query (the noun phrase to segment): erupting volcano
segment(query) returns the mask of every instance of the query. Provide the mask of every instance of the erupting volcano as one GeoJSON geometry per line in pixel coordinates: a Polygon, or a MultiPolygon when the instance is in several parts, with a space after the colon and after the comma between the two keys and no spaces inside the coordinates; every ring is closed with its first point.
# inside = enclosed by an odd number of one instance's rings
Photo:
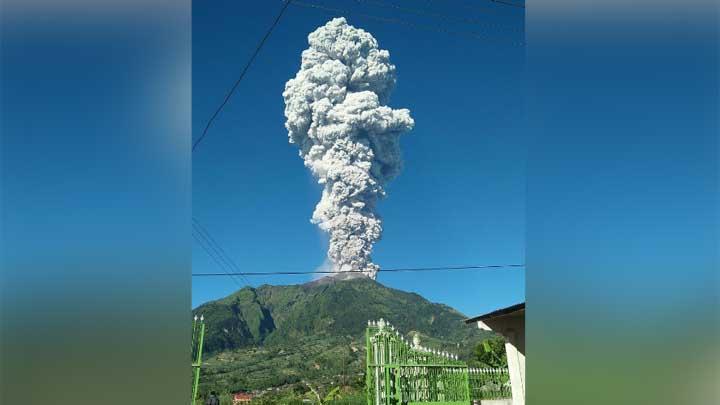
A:
{"type": "Polygon", "coordinates": [[[414,122],[408,109],[393,109],[386,106],[396,81],[395,66],[389,62],[389,51],[379,49],[376,39],[366,31],[348,25],[344,18],[335,18],[308,36],[309,48],[303,51],[301,67],[295,77],[287,82],[284,91],[286,126],[289,133],[289,141],[299,147],[299,156],[324,188],[311,220],[330,236],[328,258],[332,263],[334,272],[361,272],[374,279],[380,267],[371,260],[373,245],[381,238],[382,222],[376,211],[377,199],[385,196],[385,185],[399,174],[402,165],[399,142],[400,135],[412,129],[414,122]]]}

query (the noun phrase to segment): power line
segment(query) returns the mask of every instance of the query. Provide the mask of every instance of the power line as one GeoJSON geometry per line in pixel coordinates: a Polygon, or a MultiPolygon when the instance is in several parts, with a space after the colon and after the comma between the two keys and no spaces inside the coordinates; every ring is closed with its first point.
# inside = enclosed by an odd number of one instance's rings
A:
{"type": "Polygon", "coordinates": [[[421,30],[432,31],[486,41],[493,40],[497,42],[508,44],[514,46],[524,46],[524,42],[516,42],[504,40],[499,40],[484,34],[471,31],[463,31],[451,30],[434,25],[420,24],[406,21],[400,19],[383,17],[351,11],[329,7],[322,5],[297,1],[293,1],[293,5],[301,7],[315,9],[337,14],[352,15],[391,24],[396,24],[421,30]]]}
{"type": "Polygon", "coordinates": [[[226,268],[224,263],[218,258],[216,256],[206,244],[206,242],[198,235],[197,231],[193,230],[192,235],[196,241],[217,266],[223,270],[225,275],[229,276],[236,284],[240,288],[242,287],[232,274],[231,271],[226,268]]]}
{"type": "MultiPolygon", "coordinates": [[[[234,271],[239,273],[241,271],[239,267],[231,257],[227,253],[204,226],[193,216],[193,226],[198,233],[207,241],[210,246],[216,253],[224,263],[228,266],[234,271]]],[[[237,274],[242,278],[246,284],[250,285],[250,281],[241,274],[237,274]]]]}
{"type": "MultiPolygon", "coordinates": [[[[526,267],[524,264],[507,264],[505,265],[482,265],[460,266],[423,267],[407,268],[399,268],[381,269],[380,272],[413,272],[436,271],[478,270],[483,269],[514,268],[526,267]]],[[[230,273],[239,275],[250,276],[286,275],[322,274],[338,274],[338,272],[330,271],[278,271],[274,272],[246,272],[230,273]]],[[[227,273],[193,273],[192,277],[213,276],[227,276],[227,273]]],[[[342,273],[365,273],[365,271],[359,270],[349,270],[342,273]]]]}
{"type": "MultiPolygon", "coordinates": [[[[498,11],[502,9],[507,10],[509,9],[503,8],[499,9],[493,5],[486,3],[481,3],[475,0],[471,1],[472,5],[470,5],[461,0],[459,2],[453,4],[453,7],[457,7],[478,12],[485,14],[496,16],[507,15],[500,11],[498,11]]],[[[428,0],[424,9],[429,10],[434,10],[428,6],[434,0],[428,0]]],[[[447,2],[441,1],[440,3],[443,5],[447,5],[447,2]]]]}
{"type": "Polygon", "coordinates": [[[520,4],[509,2],[502,0],[490,0],[491,2],[496,3],[502,4],[515,7],[524,9],[525,7],[525,6],[520,4]]]}
{"type": "Polygon", "coordinates": [[[502,24],[489,23],[483,20],[472,18],[454,16],[432,12],[425,10],[411,8],[394,4],[371,0],[355,0],[359,3],[365,3],[374,5],[381,7],[402,11],[418,15],[422,15],[452,22],[458,22],[471,25],[493,27],[517,32],[521,31],[517,28],[502,24]]]}
{"type": "Polygon", "coordinates": [[[285,0],[284,4],[271,26],[266,32],[262,39],[256,47],[251,57],[245,66],[239,77],[220,105],[216,110],[207,123],[200,137],[195,142],[192,147],[192,153],[198,145],[205,137],[211,125],[220,112],[227,103],[235,91],[242,80],[261,49],[272,32],[277,25],[285,11],[291,2],[293,0],[285,0]]]}

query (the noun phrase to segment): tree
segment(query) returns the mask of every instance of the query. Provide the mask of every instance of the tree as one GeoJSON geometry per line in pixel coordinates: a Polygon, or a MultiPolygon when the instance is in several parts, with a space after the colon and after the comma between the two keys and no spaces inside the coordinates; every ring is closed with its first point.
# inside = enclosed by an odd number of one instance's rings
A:
{"type": "Polygon", "coordinates": [[[505,349],[505,340],[501,337],[494,337],[482,341],[475,347],[475,356],[477,361],[490,368],[507,368],[507,359],[505,349]]]}
{"type": "Polygon", "coordinates": [[[342,397],[340,394],[340,388],[341,387],[337,386],[333,388],[323,397],[321,397],[319,392],[312,387],[308,382],[304,383],[309,387],[311,391],[316,397],[319,405],[323,405],[337,399],[341,399],[342,397]]]}

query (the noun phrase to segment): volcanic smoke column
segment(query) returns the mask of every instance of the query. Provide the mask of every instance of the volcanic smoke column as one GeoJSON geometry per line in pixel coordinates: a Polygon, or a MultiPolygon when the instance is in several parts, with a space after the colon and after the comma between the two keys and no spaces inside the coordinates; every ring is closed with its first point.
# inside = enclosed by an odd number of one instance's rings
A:
{"type": "Polygon", "coordinates": [[[363,30],[348,25],[344,18],[335,18],[309,35],[309,48],[303,51],[301,67],[295,78],[287,81],[284,92],[286,124],[290,143],[297,144],[305,164],[324,187],[322,197],[313,214],[312,221],[330,235],[328,255],[336,272],[361,271],[374,279],[379,268],[371,259],[373,244],[380,239],[382,231],[381,220],[375,211],[378,198],[385,195],[384,186],[401,171],[399,136],[413,128],[414,122],[407,109],[395,109],[385,106],[396,82],[395,66],[390,63],[388,51],[379,49],[374,37],[363,30]]]}

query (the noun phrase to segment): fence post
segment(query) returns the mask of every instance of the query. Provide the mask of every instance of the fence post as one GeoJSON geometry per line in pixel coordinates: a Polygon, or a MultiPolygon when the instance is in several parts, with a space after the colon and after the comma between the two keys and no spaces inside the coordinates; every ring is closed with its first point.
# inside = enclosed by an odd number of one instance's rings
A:
{"type": "Polygon", "coordinates": [[[466,367],[464,370],[465,370],[464,375],[464,381],[465,395],[467,400],[471,400],[472,399],[470,391],[470,380],[469,376],[470,372],[469,368],[466,367]]]}
{"type": "Polygon", "coordinates": [[[198,341],[196,358],[192,365],[194,376],[192,395],[192,405],[196,404],[198,390],[200,370],[202,361],[202,353],[205,329],[204,316],[201,314],[199,326],[199,338],[194,338],[198,335],[197,316],[194,317],[193,322],[193,342],[198,341]]]}
{"type": "Polygon", "coordinates": [[[371,376],[371,358],[370,333],[370,328],[372,324],[371,321],[368,321],[368,326],[366,329],[366,373],[365,377],[366,383],[366,391],[367,405],[372,405],[372,401],[371,396],[372,393],[370,388],[372,379],[371,376]]]}

